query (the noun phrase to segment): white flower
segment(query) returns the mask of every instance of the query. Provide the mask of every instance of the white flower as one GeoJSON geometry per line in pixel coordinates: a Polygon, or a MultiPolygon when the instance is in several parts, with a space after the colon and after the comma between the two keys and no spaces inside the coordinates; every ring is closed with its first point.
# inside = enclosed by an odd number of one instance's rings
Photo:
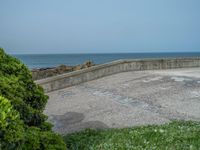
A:
{"type": "Polygon", "coordinates": [[[162,129],[159,130],[160,133],[164,133],[164,130],[162,129]]]}

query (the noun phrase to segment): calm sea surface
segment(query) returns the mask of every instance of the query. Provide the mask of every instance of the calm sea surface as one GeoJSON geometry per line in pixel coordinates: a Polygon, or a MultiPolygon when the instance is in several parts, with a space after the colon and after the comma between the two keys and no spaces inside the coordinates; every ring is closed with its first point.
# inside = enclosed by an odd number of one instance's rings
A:
{"type": "Polygon", "coordinates": [[[177,57],[194,57],[199,56],[200,58],[200,52],[194,52],[190,53],[124,53],[104,54],[31,54],[17,55],[13,55],[18,58],[30,68],[35,68],[52,67],[57,66],[62,64],[69,65],[76,65],[81,64],[88,60],[92,61],[96,64],[100,64],[116,60],[121,59],[128,59],[147,58],[158,58],[177,57]]]}

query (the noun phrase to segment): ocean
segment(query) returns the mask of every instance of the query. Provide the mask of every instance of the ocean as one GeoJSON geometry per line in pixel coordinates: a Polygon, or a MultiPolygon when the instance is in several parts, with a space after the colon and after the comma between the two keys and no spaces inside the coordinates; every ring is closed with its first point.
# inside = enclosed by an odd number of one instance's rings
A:
{"type": "Polygon", "coordinates": [[[181,53],[177,53],[173,52],[175,53],[122,53],[102,54],[21,54],[13,55],[18,58],[24,63],[31,69],[35,68],[39,68],[54,67],[62,64],[65,65],[71,66],[75,65],[82,64],[86,61],[90,60],[96,64],[100,64],[116,60],[121,59],[130,59],[149,58],[167,58],[172,57],[170,58],[179,57],[195,57],[199,56],[200,58],[200,52],[193,52],[181,53]]]}

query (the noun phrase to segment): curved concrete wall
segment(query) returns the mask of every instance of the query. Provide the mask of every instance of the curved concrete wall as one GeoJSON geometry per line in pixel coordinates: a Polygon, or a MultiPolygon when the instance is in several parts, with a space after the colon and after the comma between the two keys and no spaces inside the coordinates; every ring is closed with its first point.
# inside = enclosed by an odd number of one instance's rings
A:
{"type": "Polygon", "coordinates": [[[95,66],[90,68],[59,75],[52,77],[35,81],[36,83],[40,85],[44,88],[45,92],[48,92],[56,90],[61,89],[75,85],[92,80],[100,78],[106,76],[122,72],[133,71],[147,70],[164,69],[186,68],[191,67],[200,67],[200,57],[195,57],[197,58],[178,58],[158,59],[136,59],[130,60],[130,59],[114,61],[109,63],[104,64],[95,66]]]}

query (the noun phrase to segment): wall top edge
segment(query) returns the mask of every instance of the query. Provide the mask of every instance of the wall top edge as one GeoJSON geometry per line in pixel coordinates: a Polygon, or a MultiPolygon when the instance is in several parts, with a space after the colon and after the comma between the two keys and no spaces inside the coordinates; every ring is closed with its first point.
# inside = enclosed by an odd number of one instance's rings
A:
{"type": "Polygon", "coordinates": [[[95,70],[96,70],[107,67],[112,66],[119,64],[135,62],[146,62],[153,61],[151,62],[156,61],[172,61],[185,60],[183,61],[199,60],[200,62],[200,57],[180,57],[176,58],[152,58],[136,59],[121,59],[114,61],[98,65],[92,67],[79,70],[71,72],[58,75],[51,77],[46,78],[44,79],[36,80],[35,82],[38,84],[47,83],[51,81],[53,81],[64,78],[77,75],[88,72],[95,70]]]}

